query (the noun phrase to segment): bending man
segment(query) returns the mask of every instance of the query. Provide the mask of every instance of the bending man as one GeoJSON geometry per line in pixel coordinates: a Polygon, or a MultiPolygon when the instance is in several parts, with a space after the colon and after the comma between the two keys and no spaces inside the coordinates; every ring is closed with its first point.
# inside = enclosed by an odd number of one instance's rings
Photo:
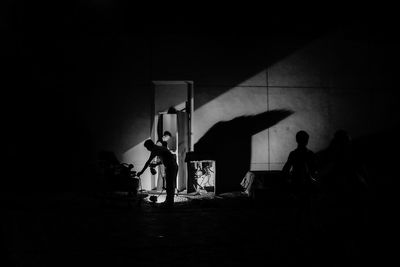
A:
{"type": "Polygon", "coordinates": [[[166,148],[162,146],[156,146],[152,140],[146,140],[144,145],[151,153],[148,159],[143,168],[137,175],[140,176],[150,165],[155,166],[161,164],[163,164],[165,168],[166,190],[167,194],[165,204],[171,206],[173,205],[174,201],[175,183],[178,170],[178,166],[175,159],[173,154],[166,148]],[[158,163],[154,164],[151,163],[156,156],[161,160],[158,163]]]}

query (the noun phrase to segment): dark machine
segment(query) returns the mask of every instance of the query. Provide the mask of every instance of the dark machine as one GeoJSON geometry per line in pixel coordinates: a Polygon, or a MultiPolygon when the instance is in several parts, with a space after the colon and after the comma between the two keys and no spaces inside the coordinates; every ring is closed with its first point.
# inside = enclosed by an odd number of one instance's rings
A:
{"type": "Polygon", "coordinates": [[[138,190],[140,181],[136,174],[136,171],[134,171],[134,164],[123,163],[119,162],[114,153],[107,151],[101,151],[98,155],[98,160],[100,168],[101,168],[104,180],[103,181],[103,189],[106,191],[120,191],[127,192],[131,196],[136,197],[138,190]]]}

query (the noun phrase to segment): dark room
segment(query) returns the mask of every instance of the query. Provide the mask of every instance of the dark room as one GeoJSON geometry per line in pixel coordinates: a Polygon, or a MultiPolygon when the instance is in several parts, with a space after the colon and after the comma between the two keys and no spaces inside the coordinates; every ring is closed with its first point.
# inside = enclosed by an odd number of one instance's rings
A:
{"type": "Polygon", "coordinates": [[[264,5],[229,8],[225,6],[140,6],[128,1],[95,0],[41,3],[20,0],[0,3],[1,37],[2,132],[3,140],[1,184],[0,266],[15,266],[213,266],[386,266],[396,259],[396,184],[399,144],[398,40],[398,30],[393,12],[349,7],[337,12],[327,6],[319,11],[286,10],[264,5]]]}

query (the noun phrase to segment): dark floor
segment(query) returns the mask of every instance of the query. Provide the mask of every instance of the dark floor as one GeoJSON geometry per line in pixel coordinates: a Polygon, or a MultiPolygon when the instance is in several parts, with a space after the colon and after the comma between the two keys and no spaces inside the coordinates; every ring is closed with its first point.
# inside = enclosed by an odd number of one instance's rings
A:
{"type": "Polygon", "coordinates": [[[377,231],[370,229],[358,236],[333,225],[324,224],[320,218],[310,224],[311,220],[301,224],[296,221],[295,210],[291,202],[280,199],[273,201],[252,201],[247,198],[237,196],[193,199],[187,202],[177,203],[173,209],[164,209],[144,201],[139,205],[135,202],[128,203],[122,198],[103,198],[99,195],[79,193],[49,194],[42,193],[24,197],[8,196],[8,203],[3,203],[2,238],[2,254],[3,262],[12,266],[67,266],[80,265],[95,266],[100,264],[111,266],[159,266],[163,264],[170,266],[248,266],[255,264],[278,266],[363,266],[373,262],[385,262],[381,258],[383,252],[372,254],[379,245],[372,241],[377,231]]]}

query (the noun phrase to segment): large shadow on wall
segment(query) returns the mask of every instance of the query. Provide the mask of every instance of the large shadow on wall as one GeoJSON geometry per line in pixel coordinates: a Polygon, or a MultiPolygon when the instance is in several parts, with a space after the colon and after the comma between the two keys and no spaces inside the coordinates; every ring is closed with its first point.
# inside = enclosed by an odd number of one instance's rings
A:
{"type": "MultiPolygon", "coordinates": [[[[250,116],[243,116],[235,118],[229,121],[225,121],[219,122],[210,128],[208,132],[194,145],[194,152],[208,155],[216,160],[216,187],[217,193],[240,190],[240,182],[250,167],[251,159],[251,139],[254,134],[269,128],[273,126],[292,114],[294,112],[287,110],[273,110],[250,116]]],[[[265,153],[268,153],[266,146],[265,153]]]]}
{"type": "MultiPolygon", "coordinates": [[[[46,12],[49,8],[26,1],[10,1],[0,10],[5,11],[6,27],[4,33],[3,65],[6,66],[3,80],[7,105],[2,106],[8,118],[5,128],[9,130],[5,155],[14,155],[6,162],[28,161],[30,173],[35,172],[41,178],[34,181],[24,174],[14,181],[18,188],[26,182],[39,188],[51,184],[62,190],[80,185],[85,182],[90,186],[86,173],[78,174],[95,160],[96,151],[106,149],[113,150],[118,155],[136,145],[149,136],[150,129],[152,92],[147,88],[150,80],[194,80],[196,84],[210,84],[215,85],[202,96],[196,97],[196,108],[210,101],[266,67],[284,57],[328,30],[331,25],[294,19],[265,24],[264,18],[258,23],[253,21],[245,26],[241,20],[238,24],[221,26],[209,20],[209,26],[205,27],[202,18],[197,25],[183,23],[181,14],[175,18],[176,24],[167,24],[173,19],[167,11],[168,19],[159,18],[159,26],[150,26],[141,19],[132,15],[138,6],[132,4],[131,8],[116,4],[111,1],[76,3],[67,6],[53,2],[51,9],[55,12],[46,12]],[[43,161],[54,170],[43,173],[43,161]],[[54,179],[61,171],[67,179],[54,179]],[[35,157],[24,158],[35,150],[35,157]],[[70,177],[72,172],[79,172],[75,178],[70,177]]],[[[188,22],[196,21],[191,13],[188,22]]],[[[6,168],[13,172],[15,168],[6,168]]],[[[152,16],[153,23],[157,16],[152,16]]],[[[25,186],[30,191],[32,186],[25,186]]]]}

